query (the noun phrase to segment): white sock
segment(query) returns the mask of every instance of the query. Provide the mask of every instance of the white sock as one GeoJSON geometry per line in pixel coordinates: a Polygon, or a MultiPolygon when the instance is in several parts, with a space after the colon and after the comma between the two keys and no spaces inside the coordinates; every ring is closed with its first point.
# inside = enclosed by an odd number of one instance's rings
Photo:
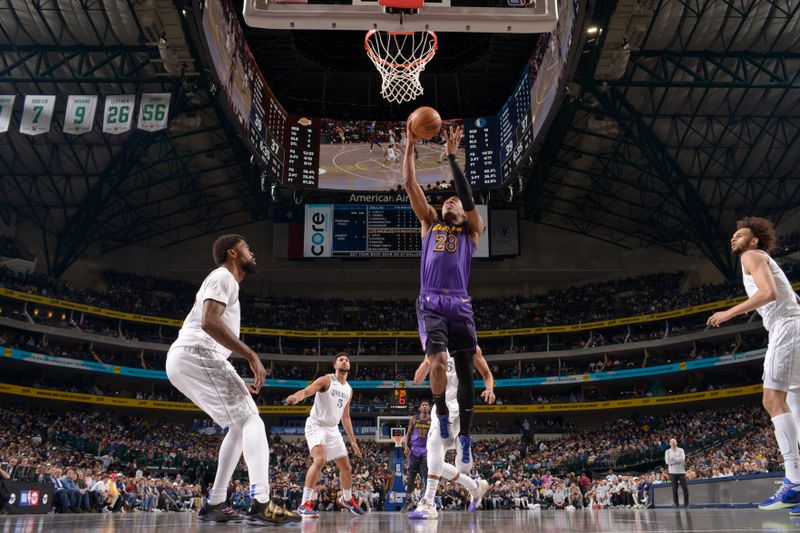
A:
{"type": "Polygon", "coordinates": [[[247,465],[250,484],[250,497],[261,503],[265,503],[270,500],[269,491],[269,448],[263,421],[258,414],[253,414],[244,419],[241,425],[244,458],[247,465]]]}
{"type": "Polygon", "coordinates": [[[784,460],[785,472],[785,477],[792,483],[800,483],[800,450],[798,449],[797,430],[792,413],[785,413],[772,418],[776,439],[784,460]]]}
{"type": "Polygon", "coordinates": [[[456,481],[470,491],[474,491],[478,489],[478,484],[475,480],[470,477],[463,474],[459,474],[459,478],[456,481]]]}
{"type": "Polygon", "coordinates": [[[476,490],[478,486],[477,482],[468,476],[459,473],[458,469],[454,466],[448,463],[445,463],[442,471],[443,477],[449,480],[455,479],[455,481],[471,491],[476,490]]]}
{"type": "Polygon", "coordinates": [[[786,401],[791,411],[794,422],[798,430],[798,440],[800,443],[800,389],[790,389],[787,393],[786,401]]]}
{"type": "Polygon", "coordinates": [[[227,490],[229,482],[242,454],[242,448],[243,446],[241,429],[237,426],[233,426],[229,428],[220,447],[218,465],[215,480],[208,501],[209,505],[217,505],[226,501],[227,497],[227,490]]]}
{"type": "Polygon", "coordinates": [[[313,489],[305,486],[303,490],[302,503],[312,500],[313,494],[313,489]]]}
{"type": "Polygon", "coordinates": [[[435,497],[439,481],[439,479],[428,478],[427,481],[425,493],[423,500],[428,503],[432,505],[434,504],[435,497]]]}
{"type": "Polygon", "coordinates": [[[350,501],[352,498],[352,489],[343,489],[343,499],[346,501],[350,501]]]}

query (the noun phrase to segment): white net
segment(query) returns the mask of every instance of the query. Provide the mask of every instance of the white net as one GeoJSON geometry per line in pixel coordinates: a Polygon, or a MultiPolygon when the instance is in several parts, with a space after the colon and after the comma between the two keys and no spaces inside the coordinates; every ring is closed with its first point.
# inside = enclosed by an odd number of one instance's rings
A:
{"type": "Polygon", "coordinates": [[[388,101],[399,103],[411,101],[423,94],[424,90],[419,80],[420,74],[435,54],[438,47],[437,35],[433,31],[413,32],[387,32],[375,30],[370,30],[367,34],[365,40],[365,48],[368,55],[382,76],[381,95],[388,101]]]}

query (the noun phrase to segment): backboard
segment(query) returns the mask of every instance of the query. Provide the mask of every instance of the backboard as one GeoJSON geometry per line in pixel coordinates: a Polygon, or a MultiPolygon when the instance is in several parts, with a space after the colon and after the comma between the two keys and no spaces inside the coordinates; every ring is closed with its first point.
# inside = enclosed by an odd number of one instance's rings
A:
{"type": "Polygon", "coordinates": [[[384,12],[384,8],[375,0],[318,0],[245,0],[243,12],[245,22],[251,27],[288,30],[369,30],[419,32],[429,30],[440,32],[521,33],[548,33],[554,30],[558,19],[557,0],[425,0],[424,6],[417,14],[399,15],[384,12]]]}

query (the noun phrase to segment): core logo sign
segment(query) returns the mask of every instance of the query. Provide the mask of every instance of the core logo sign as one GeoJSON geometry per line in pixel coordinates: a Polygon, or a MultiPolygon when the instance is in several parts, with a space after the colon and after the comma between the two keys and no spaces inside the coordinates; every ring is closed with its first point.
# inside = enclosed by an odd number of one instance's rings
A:
{"type": "Polygon", "coordinates": [[[333,209],[333,205],[307,205],[305,209],[304,240],[304,257],[316,258],[321,257],[331,257],[332,253],[332,239],[333,209]]]}

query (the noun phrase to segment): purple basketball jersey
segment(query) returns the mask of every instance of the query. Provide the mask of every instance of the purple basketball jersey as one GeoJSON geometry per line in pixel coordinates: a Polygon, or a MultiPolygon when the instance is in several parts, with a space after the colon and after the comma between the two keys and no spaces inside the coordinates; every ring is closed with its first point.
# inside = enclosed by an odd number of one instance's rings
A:
{"type": "Polygon", "coordinates": [[[410,443],[411,451],[414,456],[421,457],[426,455],[426,447],[427,437],[431,424],[431,419],[429,418],[426,420],[418,419],[415,421],[415,425],[410,438],[410,443]]]}
{"type": "Polygon", "coordinates": [[[466,295],[475,245],[465,225],[450,224],[438,218],[422,240],[421,279],[420,293],[428,291],[444,291],[448,294],[462,294],[466,295]]]}

